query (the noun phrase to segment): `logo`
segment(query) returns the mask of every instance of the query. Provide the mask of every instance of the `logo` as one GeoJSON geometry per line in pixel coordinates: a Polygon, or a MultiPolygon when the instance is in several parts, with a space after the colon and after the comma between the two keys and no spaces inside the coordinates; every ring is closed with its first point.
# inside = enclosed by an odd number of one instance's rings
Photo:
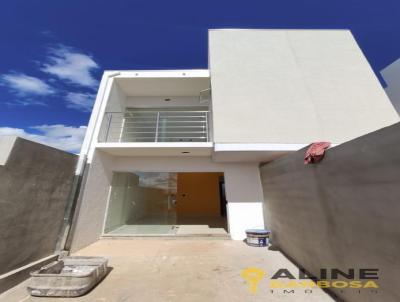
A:
{"type": "Polygon", "coordinates": [[[247,282],[248,284],[250,293],[255,294],[256,294],[259,284],[264,277],[265,276],[265,272],[261,269],[253,267],[252,267],[242,270],[241,275],[247,282]]]}
{"type": "Polygon", "coordinates": [[[326,268],[321,268],[318,276],[314,276],[307,274],[305,270],[301,268],[294,274],[289,270],[285,268],[281,268],[276,271],[268,278],[266,271],[260,268],[254,267],[251,267],[241,270],[241,277],[246,281],[249,293],[256,295],[258,288],[264,284],[269,287],[271,294],[278,290],[282,293],[294,293],[295,289],[302,290],[306,293],[312,293],[312,289],[318,288],[325,289],[340,289],[343,293],[343,289],[354,290],[358,290],[359,294],[363,290],[369,289],[371,293],[377,293],[379,276],[379,270],[375,268],[362,268],[358,269],[350,268],[346,270],[342,270],[335,268],[328,269],[326,268]]]}

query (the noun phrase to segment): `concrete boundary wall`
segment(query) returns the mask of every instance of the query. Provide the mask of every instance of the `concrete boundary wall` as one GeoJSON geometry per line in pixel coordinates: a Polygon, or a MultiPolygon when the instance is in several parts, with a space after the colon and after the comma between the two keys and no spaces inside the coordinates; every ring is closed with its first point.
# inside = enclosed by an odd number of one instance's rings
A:
{"type": "Polygon", "coordinates": [[[59,233],[63,221],[64,213],[72,185],[77,158],[77,156],[54,148],[17,137],[2,137],[0,141],[0,157],[7,158],[0,167],[0,275],[2,275],[54,254],[59,233]]]}
{"type": "Polygon", "coordinates": [[[379,268],[378,294],[371,294],[367,288],[361,291],[349,289],[334,290],[335,294],[346,301],[394,301],[400,301],[400,293],[398,289],[398,274],[400,269],[400,125],[399,123],[369,134],[328,150],[324,160],[320,164],[303,165],[304,149],[262,166],[261,171],[265,203],[265,215],[268,226],[272,231],[272,240],[274,244],[296,262],[317,277],[321,268],[337,268],[345,271],[351,268],[379,268]]]}

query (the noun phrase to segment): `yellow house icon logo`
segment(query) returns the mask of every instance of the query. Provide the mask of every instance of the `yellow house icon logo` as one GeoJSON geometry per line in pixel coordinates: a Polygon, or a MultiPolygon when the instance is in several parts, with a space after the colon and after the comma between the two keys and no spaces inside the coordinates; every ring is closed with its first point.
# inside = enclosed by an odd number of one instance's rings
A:
{"type": "Polygon", "coordinates": [[[253,267],[250,267],[243,270],[242,269],[241,275],[246,281],[248,285],[250,293],[255,294],[257,293],[258,288],[260,281],[264,278],[265,274],[265,272],[261,269],[253,267]]]}

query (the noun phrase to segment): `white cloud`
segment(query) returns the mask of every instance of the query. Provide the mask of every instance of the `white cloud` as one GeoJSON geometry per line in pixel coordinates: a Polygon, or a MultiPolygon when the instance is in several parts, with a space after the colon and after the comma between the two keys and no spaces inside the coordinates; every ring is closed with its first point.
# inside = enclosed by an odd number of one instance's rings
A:
{"type": "Polygon", "coordinates": [[[86,93],[69,92],[66,96],[67,105],[65,105],[69,108],[75,109],[86,112],[90,112],[93,106],[95,98],[95,94],[87,93],[86,93]]]}
{"type": "Polygon", "coordinates": [[[42,65],[41,70],[57,77],[60,79],[65,80],[78,85],[88,87],[95,87],[98,82],[92,75],[92,71],[100,67],[89,55],[78,52],[72,48],[60,44],[57,48],[50,48],[49,55],[47,58],[48,62],[42,65]]]}
{"type": "Polygon", "coordinates": [[[26,134],[24,130],[19,128],[4,127],[0,127],[0,136],[14,135],[18,136],[22,136],[26,134]]]}
{"type": "Polygon", "coordinates": [[[1,81],[2,85],[7,86],[13,91],[18,94],[23,95],[27,94],[46,95],[54,93],[54,89],[42,80],[38,78],[29,76],[21,73],[16,73],[14,74],[5,74],[1,76],[1,81]]]}
{"type": "Polygon", "coordinates": [[[29,127],[39,132],[40,133],[33,133],[25,131],[24,129],[7,127],[0,127],[0,136],[7,135],[15,135],[40,143],[51,146],[56,148],[75,153],[79,152],[83,141],[87,126],[81,126],[77,127],[67,126],[60,124],[54,125],[44,125],[29,127]]]}
{"type": "Polygon", "coordinates": [[[28,98],[22,98],[20,99],[13,99],[10,101],[5,101],[4,104],[8,106],[29,106],[33,105],[40,106],[47,106],[47,105],[43,100],[28,98]]]}

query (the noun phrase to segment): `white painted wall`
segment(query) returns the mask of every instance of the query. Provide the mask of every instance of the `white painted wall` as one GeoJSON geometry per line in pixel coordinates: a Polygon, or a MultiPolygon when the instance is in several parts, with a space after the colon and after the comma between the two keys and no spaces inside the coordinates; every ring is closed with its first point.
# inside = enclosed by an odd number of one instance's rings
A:
{"type": "Polygon", "coordinates": [[[100,132],[105,110],[107,106],[107,101],[111,92],[113,86],[114,80],[113,78],[121,74],[120,72],[110,71],[105,71],[103,74],[99,87],[99,88],[89,121],[84,140],[82,144],[81,150],[78,163],[76,170],[76,174],[81,174],[82,170],[83,171],[85,159],[89,163],[91,163],[94,152],[95,146],[98,140],[98,137],[100,132]]]}
{"type": "Polygon", "coordinates": [[[341,143],[397,122],[399,118],[376,77],[349,30],[210,30],[209,35],[209,65],[211,76],[214,141],[218,143],[282,143],[301,144],[321,140],[326,140],[336,143],[341,143]]]}
{"type": "Polygon", "coordinates": [[[0,136],[0,166],[6,164],[13,148],[16,140],[17,140],[17,136],[0,136]]]}
{"type": "Polygon", "coordinates": [[[109,199],[107,203],[107,209],[105,221],[104,234],[122,225],[129,224],[135,224],[136,221],[146,215],[155,215],[158,217],[167,216],[167,205],[166,200],[168,197],[164,190],[157,188],[139,186],[139,176],[133,173],[113,173],[113,177],[111,186],[109,199]]]}
{"type": "Polygon", "coordinates": [[[228,203],[228,217],[232,218],[229,222],[229,226],[230,232],[232,239],[237,240],[243,240],[246,236],[244,232],[247,229],[262,229],[266,226],[260,222],[264,222],[263,213],[263,204],[259,202],[239,202],[235,203],[228,203]]]}
{"type": "Polygon", "coordinates": [[[97,140],[94,135],[95,129],[97,124],[100,119],[100,111],[105,101],[107,89],[109,85],[109,79],[110,75],[108,72],[104,72],[101,80],[95,102],[93,106],[87,129],[85,135],[82,145],[77,167],[75,174],[81,174],[84,168],[85,160],[89,158],[90,149],[92,149],[97,140]]]}
{"type": "Polygon", "coordinates": [[[107,101],[106,112],[123,112],[126,106],[127,98],[127,97],[119,86],[118,82],[114,80],[107,101]]]}
{"type": "Polygon", "coordinates": [[[263,197],[259,168],[257,163],[251,164],[236,164],[238,165],[227,164],[224,171],[225,173],[226,191],[228,203],[228,219],[229,229],[232,239],[237,240],[242,240],[246,237],[245,233],[245,229],[263,228],[266,224],[263,217],[263,204],[259,202],[259,199],[263,197]]]}
{"type": "Polygon", "coordinates": [[[386,89],[385,90],[393,105],[396,109],[399,114],[400,114],[400,59],[398,59],[389,65],[381,71],[381,73],[387,85],[386,89]]]}
{"type": "MultiPolygon", "coordinates": [[[[96,99],[95,107],[92,113],[91,119],[89,123],[88,132],[85,136],[85,139],[90,136],[89,148],[87,152],[87,157],[89,164],[92,160],[95,150],[95,146],[99,139],[104,138],[105,128],[106,130],[105,124],[103,123],[105,112],[116,111],[114,112],[119,112],[125,108],[126,97],[115,80],[119,73],[113,73],[107,72],[103,77],[100,87],[98,95],[96,99]],[[93,128],[91,124],[92,116],[95,121],[93,126],[93,128]]],[[[81,156],[83,155],[84,149],[82,148],[81,156]]]]}
{"type": "Polygon", "coordinates": [[[72,233],[73,237],[72,239],[71,250],[74,251],[78,250],[98,240],[104,227],[107,202],[110,192],[113,174],[112,173],[113,158],[98,152],[94,152],[91,164],[86,167],[89,169],[82,193],[81,198],[77,207],[76,215],[73,222],[74,227],[72,233]]]}
{"type": "MultiPolygon", "coordinates": [[[[159,95],[176,98],[176,103],[171,102],[169,106],[173,106],[179,103],[186,103],[186,99],[189,103],[194,105],[198,98],[196,94],[205,89],[210,87],[208,70],[154,70],[150,71],[105,71],[102,78],[85,137],[81,150],[79,162],[76,173],[79,174],[82,169],[84,159],[87,158],[88,164],[92,162],[95,147],[99,137],[103,130],[102,125],[104,113],[110,111],[121,112],[127,105],[128,101],[131,106],[135,99],[131,93],[146,92],[148,97],[153,97],[159,95]],[[146,79],[146,87],[140,84],[146,79]],[[131,96],[127,101],[127,95],[131,96]]],[[[208,104],[204,103],[199,106],[207,106],[208,104]]]]}
{"type": "Polygon", "coordinates": [[[160,108],[181,107],[199,107],[208,106],[208,103],[199,103],[199,96],[137,96],[133,97],[127,97],[126,102],[126,107],[143,108],[160,108]],[[165,101],[166,97],[170,99],[170,101],[165,101]]]}

